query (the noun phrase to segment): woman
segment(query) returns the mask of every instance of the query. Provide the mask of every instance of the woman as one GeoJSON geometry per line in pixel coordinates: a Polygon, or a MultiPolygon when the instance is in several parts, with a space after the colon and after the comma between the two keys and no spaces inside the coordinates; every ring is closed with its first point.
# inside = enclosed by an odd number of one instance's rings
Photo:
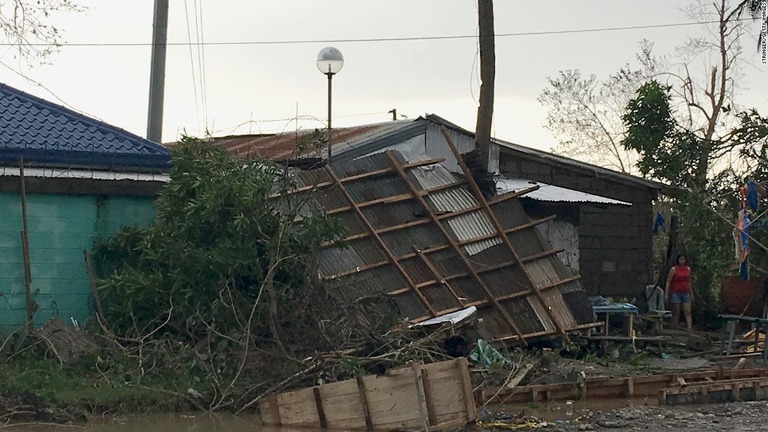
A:
{"type": "Polygon", "coordinates": [[[665,291],[665,297],[667,301],[672,304],[672,316],[674,326],[678,325],[680,313],[681,305],[685,316],[686,324],[688,329],[692,329],[691,305],[693,301],[693,292],[691,282],[691,271],[687,264],[687,259],[685,255],[678,255],[676,258],[676,265],[670,269],[667,279],[665,291]]]}

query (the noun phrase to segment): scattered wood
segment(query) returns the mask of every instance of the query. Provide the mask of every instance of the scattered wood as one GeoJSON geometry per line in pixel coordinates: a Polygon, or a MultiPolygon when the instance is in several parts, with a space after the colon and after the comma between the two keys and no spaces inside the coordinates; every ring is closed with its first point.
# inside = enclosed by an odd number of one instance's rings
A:
{"type": "Polygon", "coordinates": [[[528,374],[533,368],[533,364],[529,363],[518,370],[513,377],[509,380],[505,386],[506,389],[511,389],[519,385],[520,383],[528,374]]]}
{"type": "Polygon", "coordinates": [[[699,352],[685,353],[678,355],[682,359],[687,359],[697,357],[704,357],[713,354],[718,354],[722,351],[718,348],[714,348],[716,349],[712,349],[705,351],[699,352]]]}
{"type": "Polygon", "coordinates": [[[717,361],[732,360],[739,359],[743,357],[748,357],[746,358],[763,356],[763,352],[753,352],[751,353],[741,353],[726,355],[722,355],[709,357],[709,361],[717,361]]]}
{"type": "Polygon", "coordinates": [[[475,394],[479,403],[506,403],[510,404],[546,401],[573,400],[575,394],[585,395],[588,390],[590,399],[599,399],[637,397],[652,397],[657,396],[659,390],[678,385],[683,381],[687,387],[700,383],[715,382],[723,380],[757,378],[768,377],[768,369],[719,369],[697,372],[691,372],[675,374],[657,374],[615,378],[597,377],[587,377],[579,383],[575,381],[562,383],[533,385],[518,387],[512,389],[500,388],[485,388],[475,394]]]}
{"type": "Polygon", "coordinates": [[[361,376],[357,378],[274,395],[259,400],[259,409],[264,424],[288,427],[383,430],[418,429],[428,431],[436,431],[459,427],[475,419],[476,413],[469,383],[469,375],[466,358],[428,364],[415,363],[408,366],[389,370],[385,376],[361,376]]]}
{"type": "Polygon", "coordinates": [[[747,359],[745,357],[741,357],[737,363],[734,367],[734,369],[744,369],[747,363],[747,359]]]}
{"type": "Polygon", "coordinates": [[[693,403],[713,403],[743,400],[747,401],[764,400],[768,399],[768,377],[726,380],[699,383],[683,387],[673,387],[660,389],[658,393],[658,401],[660,405],[688,404],[693,403]]]}
{"type": "Polygon", "coordinates": [[[98,347],[98,345],[91,335],[73,327],[68,326],[62,321],[57,318],[51,318],[47,323],[38,329],[34,330],[33,337],[37,338],[44,342],[49,352],[63,364],[69,363],[80,357],[81,355],[95,351],[98,347]]]}

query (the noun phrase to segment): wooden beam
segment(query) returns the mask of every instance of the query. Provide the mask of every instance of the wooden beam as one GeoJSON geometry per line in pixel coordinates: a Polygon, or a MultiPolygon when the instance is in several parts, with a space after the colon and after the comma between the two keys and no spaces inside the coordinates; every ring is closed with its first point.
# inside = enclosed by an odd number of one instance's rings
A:
{"type": "MultiPolygon", "coordinates": [[[[529,338],[558,334],[558,330],[547,330],[528,334],[524,335],[529,338]]],[[[589,323],[580,325],[573,328],[572,331],[576,331],[596,327],[603,324],[601,321],[596,323],[589,323]]],[[[507,336],[493,339],[488,342],[506,342],[520,339],[519,336],[515,335],[513,336],[507,336]]]]}
{"type": "Polygon", "coordinates": [[[424,386],[423,372],[419,363],[412,363],[411,365],[417,396],[417,402],[421,419],[421,427],[424,432],[431,432],[430,423],[431,425],[430,416],[435,416],[430,414],[427,397],[424,386]]]}
{"type": "MultiPolygon", "coordinates": [[[[359,208],[364,208],[376,205],[387,204],[412,200],[413,198],[411,194],[398,194],[362,202],[356,203],[359,208]]],[[[420,195],[424,196],[445,190],[462,186],[466,182],[462,181],[458,181],[460,182],[436,186],[436,187],[431,188],[418,191],[420,195]]],[[[351,206],[345,206],[327,210],[326,213],[330,215],[341,213],[352,210],[351,206]]]]}
{"type": "Polygon", "coordinates": [[[435,279],[435,282],[441,284],[445,285],[446,287],[458,303],[464,308],[465,303],[462,299],[455,291],[448,281],[449,280],[442,279],[438,271],[425,255],[414,245],[413,247],[416,252],[421,260],[424,264],[430,271],[435,279]]]}
{"type": "MultiPolygon", "coordinates": [[[[376,170],[363,173],[342,178],[339,179],[341,183],[345,183],[353,181],[367,178],[392,172],[391,168],[383,168],[385,169],[376,170]]],[[[337,181],[329,181],[301,187],[294,190],[289,191],[290,194],[296,194],[328,187],[335,185],[337,181]]],[[[411,169],[440,163],[446,160],[443,158],[435,158],[422,161],[417,161],[408,163],[402,166],[406,169],[411,169]]],[[[269,197],[272,198],[278,195],[274,195],[269,197]]]]}
{"type": "Polygon", "coordinates": [[[358,374],[356,377],[359,398],[363,413],[364,419],[366,426],[366,430],[369,432],[373,432],[373,425],[370,412],[370,407],[368,402],[366,390],[364,380],[362,375],[358,374]]]}
{"type": "Polygon", "coordinates": [[[442,223],[432,211],[429,205],[423,197],[419,195],[417,190],[408,178],[391,151],[385,151],[391,165],[408,189],[420,203],[427,213],[428,216],[433,222],[455,253],[460,259],[475,280],[500,313],[503,320],[522,338],[522,333],[507,312],[496,300],[493,294],[478,274],[462,251],[459,245],[455,242],[442,223]]]}
{"type": "MultiPolygon", "coordinates": [[[[332,278],[337,278],[357,273],[374,268],[389,264],[389,260],[385,260],[363,266],[359,269],[350,270],[336,274],[332,278]]],[[[549,216],[544,218],[538,219],[522,225],[505,230],[505,234],[509,234],[524,229],[555,219],[555,216],[549,216]]],[[[479,237],[455,242],[458,246],[463,246],[500,237],[496,233],[479,237]]],[[[422,249],[422,253],[429,254],[449,249],[451,246],[447,244],[442,244],[422,249]]],[[[417,257],[417,253],[410,253],[398,256],[399,261],[417,257]]],[[[370,237],[369,233],[355,235],[351,240],[343,239],[350,241],[370,237]]],[[[328,243],[322,248],[332,247],[333,243],[328,243]]]]}
{"type": "Polygon", "coordinates": [[[317,386],[312,388],[315,404],[317,411],[321,429],[327,429],[327,421],[325,413],[323,406],[322,398],[320,392],[320,390],[317,386]]]}
{"type": "MultiPolygon", "coordinates": [[[[409,274],[405,270],[400,263],[397,257],[395,257],[386,244],[367,219],[360,208],[356,204],[353,198],[342,183],[338,183],[340,190],[350,205],[355,211],[360,220],[374,238],[388,259],[395,267],[427,309],[436,316],[435,310],[415,285],[409,274]]],[[[333,180],[339,180],[332,168],[328,165],[325,166],[326,171],[333,180]]]]}
{"type": "Polygon", "coordinates": [[[543,258],[552,256],[564,251],[565,251],[565,247],[558,247],[535,254],[527,256],[521,258],[523,263],[525,263],[543,258]]]}
{"type": "MultiPolygon", "coordinates": [[[[487,215],[503,242],[511,253],[516,261],[522,263],[521,258],[505,233],[504,230],[495,214],[486,200],[461,156],[455,144],[445,128],[441,127],[441,132],[471,188],[475,195],[475,198],[483,205],[487,215]]],[[[553,324],[560,334],[561,338],[568,344],[569,338],[562,325],[546,302],[538,288],[534,283],[532,278],[523,266],[523,272],[527,281],[533,290],[534,294],[541,304],[543,309],[553,324]]]]}
{"type": "Polygon", "coordinates": [[[489,205],[492,205],[498,204],[504,202],[510,199],[517,198],[534,191],[540,189],[540,185],[534,185],[532,187],[518,191],[504,194],[496,196],[487,201],[489,205]]]}

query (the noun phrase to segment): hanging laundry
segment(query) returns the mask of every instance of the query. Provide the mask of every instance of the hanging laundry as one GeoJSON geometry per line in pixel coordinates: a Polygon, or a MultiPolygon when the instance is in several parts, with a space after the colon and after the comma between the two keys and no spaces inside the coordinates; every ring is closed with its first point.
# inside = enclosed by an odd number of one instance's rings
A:
{"type": "Polygon", "coordinates": [[[746,182],[746,204],[752,211],[757,211],[758,205],[758,186],[756,182],[749,177],[746,182]]]}
{"type": "Polygon", "coordinates": [[[659,229],[663,227],[666,221],[664,217],[663,217],[661,213],[657,213],[657,215],[652,230],[653,234],[658,234],[659,230],[659,229]]]}
{"type": "Polygon", "coordinates": [[[750,220],[746,209],[741,209],[738,214],[737,227],[739,236],[738,247],[738,258],[740,265],[740,275],[742,280],[749,280],[749,268],[748,264],[749,246],[748,242],[749,236],[749,228],[750,220]]]}

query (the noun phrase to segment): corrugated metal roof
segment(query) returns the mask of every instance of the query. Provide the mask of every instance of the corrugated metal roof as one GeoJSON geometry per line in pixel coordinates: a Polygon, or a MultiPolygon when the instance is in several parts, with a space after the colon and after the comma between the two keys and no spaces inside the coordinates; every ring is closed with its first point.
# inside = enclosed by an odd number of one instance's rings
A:
{"type": "MultiPolygon", "coordinates": [[[[494,229],[489,219],[480,209],[448,220],[447,224],[453,232],[459,241],[465,241],[490,235],[494,233],[494,229]]],[[[457,187],[429,194],[427,200],[433,207],[434,211],[442,213],[459,211],[477,206],[478,202],[466,188],[457,187]]],[[[425,190],[457,183],[457,178],[447,170],[439,165],[432,165],[425,167],[420,167],[410,171],[421,190],[425,190]]],[[[470,255],[474,255],[490,247],[501,243],[501,239],[492,239],[468,244],[463,247],[470,255]]]]}
{"type": "Polygon", "coordinates": [[[345,301],[353,301],[358,298],[386,294],[393,296],[399,305],[402,317],[414,320],[453,312],[464,307],[476,306],[482,319],[481,330],[498,340],[524,339],[569,330],[591,322],[585,295],[578,280],[568,283],[569,302],[565,302],[559,283],[573,276],[554,254],[540,254],[550,248],[536,233],[519,200],[508,200],[493,206],[493,217],[503,219],[504,226],[521,227],[509,236],[509,244],[502,241],[504,234],[497,232],[490,213],[480,205],[484,198],[473,195],[468,185],[441,166],[434,164],[406,169],[404,156],[396,152],[385,152],[299,174],[297,180],[303,186],[328,177],[322,173],[330,169],[342,182],[311,194],[321,207],[341,215],[359,217],[357,210],[345,207],[363,205],[361,212],[369,227],[363,232],[350,233],[346,249],[327,244],[318,254],[319,273],[330,293],[345,301]],[[424,190],[441,189],[424,194],[425,209],[413,191],[424,190]],[[457,248],[454,241],[471,241],[483,237],[492,237],[457,248]],[[391,157],[397,167],[407,173],[403,178],[393,169],[391,157]],[[543,305],[537,297],[539,289],[547,293],[543,305]],[[447,216],[437,226],[432,218],[439,215],[447,216]],[[523,262],[519,259],[535,255],[542,257],[523,262]]]}
{"type": "Polygon", "coordinates": [[[630,206],[633,204],[630,203],[596,195],[539,182],[536,182],[525,179],[500,178],[496,180],[497,189],[500,194],[507,193],[518,192],[538,185],[540,189],[527,193],[524,197],[540,201],[555,202],[590,203],[630,206]]]}
{"type": "MultiPolygon", "coordinates": [[[[210,144],[224,148],[232,155],[243,159],[262,158],[278,161],[311,158],[317,158],[323,160],[327,158],[326,133],[324,129],[294,131],[271,135],[240,135],[212,138],[208,140],[210,144]]],[[[332,157],[335,162],[348,161],[397,144],[423,133],[426,126],[424,120],[420,119],[403,120],[343,128],[334,128],[332,132],[332,157]]]]}

